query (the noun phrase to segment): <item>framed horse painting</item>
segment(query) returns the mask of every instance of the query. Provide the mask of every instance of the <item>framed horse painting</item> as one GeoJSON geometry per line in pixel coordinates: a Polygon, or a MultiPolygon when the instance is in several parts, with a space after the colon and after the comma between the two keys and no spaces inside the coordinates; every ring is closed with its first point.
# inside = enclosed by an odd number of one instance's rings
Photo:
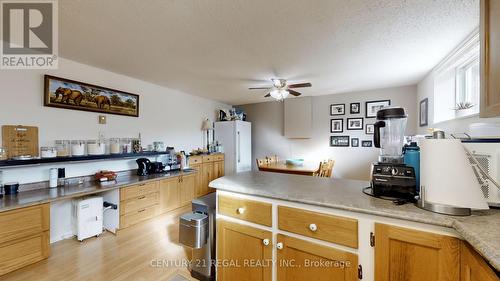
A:
{"type": "Polygon", "coordinates": [[[44,106],[53,107],[96,112],[121,115],[139,117],[139,95],[76,81],[48,75],[45,75],[44,86],[44,106]]]}

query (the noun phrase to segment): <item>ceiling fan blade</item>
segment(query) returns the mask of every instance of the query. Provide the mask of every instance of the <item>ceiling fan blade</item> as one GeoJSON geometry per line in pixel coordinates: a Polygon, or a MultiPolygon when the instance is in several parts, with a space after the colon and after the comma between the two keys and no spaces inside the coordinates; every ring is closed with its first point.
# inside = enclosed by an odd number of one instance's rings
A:
{"type": "Polygon", "coordinates": [[[272,88],[270,87],[252,87],[248,89],[251,90],[256,90],[267,89],[265,90],[272,88]]]}
{"type": "Polygon", "coordinates": [[[267,94],[263,97],[270,97],[271,96],[269,92],[268,94],[267,94]]]}
{"type": "Polygon", "coordinates": [[[289,93],[294,96],[296,96],[296,97],[301,95],[302,94],[294,90],[288,89],[289,93]]]}
{"type": "Polygon", "coordinates": [[[288,85],[288,88],[299,88],[310,87],[313,85],[310,83],[296,83],[298,84],[294,84],[288,85]]]}

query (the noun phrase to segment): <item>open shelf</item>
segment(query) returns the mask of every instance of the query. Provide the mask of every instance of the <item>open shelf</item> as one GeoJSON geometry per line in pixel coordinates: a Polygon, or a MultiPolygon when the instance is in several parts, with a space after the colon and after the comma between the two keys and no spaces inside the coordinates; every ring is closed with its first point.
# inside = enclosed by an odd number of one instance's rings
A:
{"type": "Polygon", "coordinates": [[[28,166],[34,166],[47,164],[60,163],[68,163],[89,162],[105,160],[115,160],[136,158],[145,157],[149,157],[168,154],[168,152],[142,152],[140,153],[112,154],[104,155],[94,155],[80,156],[66,157],[44,158],[39,158],[27,160],[4,160],[0,161],[0,169],[5,168],[10,168],[28,166]]]}

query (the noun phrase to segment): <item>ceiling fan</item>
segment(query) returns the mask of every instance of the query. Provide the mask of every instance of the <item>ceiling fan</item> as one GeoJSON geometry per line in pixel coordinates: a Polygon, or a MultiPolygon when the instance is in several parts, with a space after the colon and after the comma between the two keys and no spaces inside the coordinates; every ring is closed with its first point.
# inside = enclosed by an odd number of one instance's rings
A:
{"type": "Polygon", "coordinates": [[[288,84],[287,79],[271,79],[273,85],[268,87],[252,87],[248,90],[269,90],[269,93],[264,96],[267,97],[272,97],[279,101],[283,100],[290,94],[294,96],[299,96],[302,94],[292,89],[299,88],[310,87],[313,85],[310,83],[306,83],[288,84]]]}

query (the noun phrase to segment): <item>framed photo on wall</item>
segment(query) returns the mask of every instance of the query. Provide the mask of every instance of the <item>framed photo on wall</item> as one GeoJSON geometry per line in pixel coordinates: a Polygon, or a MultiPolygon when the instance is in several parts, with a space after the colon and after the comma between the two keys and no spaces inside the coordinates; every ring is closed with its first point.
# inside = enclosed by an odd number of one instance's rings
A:
{"type": "Polygon", "coordinates": [[[331,105],[330,106],[330,115],[332,116],[341,115],[345,115],[345,104],[333,104],[331,105]]]}
{"type": "Polygon", "coordinates": [[[352,138],[351,141],[351,147],[359,147],[359,138],[352,138]]]}
{"type": "Polygon", "coordinates": [[[362,141],[362,147],[372,147],[373,145],[371,140],[366,140],[362,141]]]}
{"type": "Polygon", "coordinates": [[[350,103],[350,114],[359,114],[360,112],[360,103],[350,103]]]}
{"type": "Polygon", "coordinates": [[[343,131],[343,119],[331,119],[330,130],[331,133],[342,133],[343,131]]]}
{"type": "Polygon", "coordinates": [[[107,88],[86,83],[47,75],[44,76],[44,106],[69,109],[104,113],[138,117],[139,115],[139,95],[118,90],[107,88]]]}
{"type": "Polygon", "coordinates": [[[374,124],[366,124],[365,133],[369,135],[375,134],[374,133],[374,124]]]}
{"type": "Polygon", "coordinates": [[[378,101],[367,101],[365,104],[365,110],[366,118],[375,118],[378,111],[383,108],[391,105],[391,101],[389,100],[380,100],[378,101]]]}
{"type": "Polygon", "coordinates": [[[421,127],[428,126],[428,98],[424,98],[420,103],[419,110],[419,126],[421,127]]]}
{"type": "Polygon", "coordinates": [[[347,130],[363,130],[363,118],[347,118],[347,130]]]}
{"type": "Polygon", "coordinates": [[[333,147],[349,147],[350,141],[350,137],[348,136],[330,136],[330,146],[333,147]]]}

